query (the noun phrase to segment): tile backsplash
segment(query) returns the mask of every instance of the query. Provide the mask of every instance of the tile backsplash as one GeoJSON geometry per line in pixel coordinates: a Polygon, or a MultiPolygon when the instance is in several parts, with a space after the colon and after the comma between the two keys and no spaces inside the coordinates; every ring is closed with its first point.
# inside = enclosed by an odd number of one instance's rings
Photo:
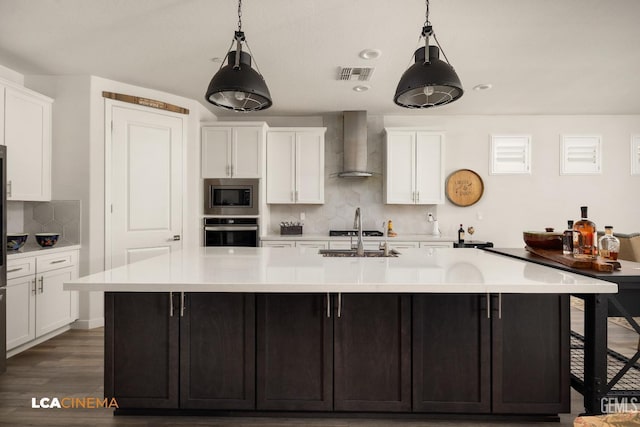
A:
{"type": "Polygon", "coordinates": [[[368,117],[368,170],[375,173],[371,178],[340,178],[336,176],[342,170],[343,160],[343,122],[341,114],[323,115],[323,123],[327,130],[325,136],[325,203],[321,205],[270,205],[270,221],[268,234],[279,234],[279,222],[284,221],[299,221],[301,212],[305,213],[304,234],[327,234],[329,229],[353,229],[355,209],[361,207],[364,228],[382,230],[382,222],[392,219],[395,232],[410,234],[430,234],[433,226],[427,222],[428,211],[437,217],[437,205],[387,205],[383,203],[383,152],[384,126],[382,117],[368,117]]]}
{"type": "Polygon", "coordinates": [[[80,243],[80,232],[81,202],[76,200],[58,200],[60,201],[40,202],[9,202],[7,212],[7,228],[8,232],[23,232],[32,235],[43,232],[51,232],[60,233],[60,240],[66,243],[72,244],[76,244],[80,243]],[[22,219],[18,215],[22,209],[22,219]]]}

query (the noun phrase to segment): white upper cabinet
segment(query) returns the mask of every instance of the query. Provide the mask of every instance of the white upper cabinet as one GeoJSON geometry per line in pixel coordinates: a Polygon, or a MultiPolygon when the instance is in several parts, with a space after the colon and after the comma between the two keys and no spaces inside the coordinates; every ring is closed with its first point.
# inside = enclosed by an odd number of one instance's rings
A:
{"type": "Polygon", "coordinates": [[[51,126],[53,101],[49,98],[26,89],[7,86],[4,88],[4,143],[7,147],[7,199],[23,201],[46,201],[51,200],[51,159],[52,131],[51,126]]]}
{"type": "Polygon", "coordinates": [[[384,163],[385,163],[384,198],[386,204],[444,204],[444,133],[415,129],[395,128],[387,128],[386,133],[384,163]]]}
{"type": "Polygon", "coordinates": [[[326,128],[271,128],[267,134],[266,162],[267,166],[266,182],[267,186],[267,203],[274,204],[324,204],[324,136],[326,128]]]}
{"type": "Polygon", "coordinates": [[[202,150],[201,154],[203,178],[260,178],[262,171],[263,147],[264,146],[266,125],[262,124],[249,124],[245,126],[234,124],[232,125],[202,126],[202,150]]]}

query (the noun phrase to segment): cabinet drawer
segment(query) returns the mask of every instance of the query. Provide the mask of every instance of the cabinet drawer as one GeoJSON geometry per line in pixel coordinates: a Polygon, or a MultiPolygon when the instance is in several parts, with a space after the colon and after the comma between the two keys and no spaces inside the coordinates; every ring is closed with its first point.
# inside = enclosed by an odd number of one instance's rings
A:
{"type": "Polygon", "coordinates": [[[7,279],[22,277],[28,275],[34,275],[36,266],[35,258],[31,257],[32,258],[23,258],[15,260],[7,260],[7,279]]]}
{"type": "Polygon", "coordinates": [[[76,265],[78,261],[77,251],[71,251],[67,252],[63,252],[54,254],[38,256],[36,259],[36,264],[37,272],[41,273],[62,268],[76,265]]]}

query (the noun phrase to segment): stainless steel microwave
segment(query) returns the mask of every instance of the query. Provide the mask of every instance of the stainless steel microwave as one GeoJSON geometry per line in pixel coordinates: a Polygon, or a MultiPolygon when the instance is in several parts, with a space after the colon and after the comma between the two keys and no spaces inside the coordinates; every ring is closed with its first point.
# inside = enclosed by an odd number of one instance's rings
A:
{"type": "Polygon", "coordinates": [[[204,179],[204,214],[209,215],[259,215],[259,179],[204,179]]]}

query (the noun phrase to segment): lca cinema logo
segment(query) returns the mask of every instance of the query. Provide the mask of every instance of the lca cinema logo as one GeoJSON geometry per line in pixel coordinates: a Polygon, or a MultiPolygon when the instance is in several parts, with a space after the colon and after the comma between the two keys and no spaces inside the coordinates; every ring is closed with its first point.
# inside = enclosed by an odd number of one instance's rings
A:
{"type": "Polygon", "coordinates": [[[88,409],[119,408],[116,398],[107,399],[109,398],[83,397],[64,397],[60,398],[56,397],[31,397],[31,407],[34,409],[88,409]]]}

